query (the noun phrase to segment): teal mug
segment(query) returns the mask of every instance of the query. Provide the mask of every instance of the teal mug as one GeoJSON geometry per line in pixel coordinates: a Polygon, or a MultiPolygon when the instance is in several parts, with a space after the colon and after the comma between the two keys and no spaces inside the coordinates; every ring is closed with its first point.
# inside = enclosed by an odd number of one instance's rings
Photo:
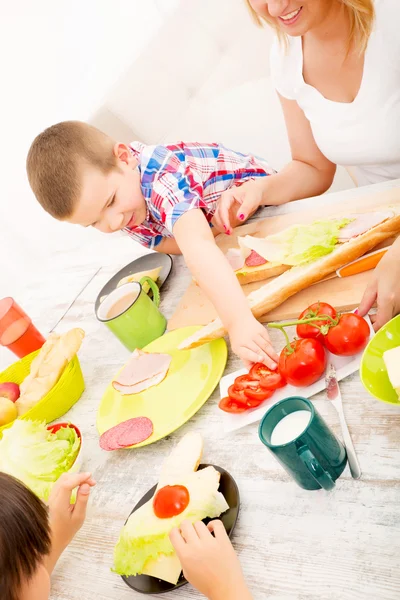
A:
{"type": "Polygon", "coordinates": [[[269,409],[262,419],[259,428],[259,437],[263,443],[292,477],[300,487],[309,490],[323,489],[330,490],[334,488],[336,479],[340,477],[347,463],[346,451],[343,445],[327,425],[309,400],[302,397],[293,396],[282,400],[269,409]]]}
{"type": "Polygon", "coordinates": [[[145,276],[138,282],[129,282],[113,290],[101,303],[97,310],[96,315],[99,321],[104,323],[125,346],[128,350],[133,351],[137,348],[142,348],[164,334],[167,324],[166,319],[159,310],[160,296],[158,285],[150,278],[145,276]],[[150,288],[153,294],[153,301],[143,289],[144,284],[150,288]]]}

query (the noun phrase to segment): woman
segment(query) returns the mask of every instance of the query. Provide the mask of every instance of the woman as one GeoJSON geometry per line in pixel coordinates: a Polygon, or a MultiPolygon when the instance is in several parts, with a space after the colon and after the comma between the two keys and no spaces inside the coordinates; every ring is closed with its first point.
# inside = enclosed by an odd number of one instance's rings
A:
{"type": "MultiPolygon", "coordinates": [[[[324,193],[332,183],[337,165],[349,166],[358,186],[400,178],[400,38],[397,33],[400,16],[400,4],[398,0],[293,0],[245,0],[258,24],[267,23],[277,31],[277,37],[271,51],[270,63],[273,82],[278,93],[284,114],[291,147],[292,161],[277,174],[259,181],[253,181],[225,193],[217,217],[218,226],[230,230],[229,211],[236,202],[240,204],[237,217],[243,220],[260,205],[275,205],[324,193]]],[[[377,267],[360,305],[359,314],[366,315],[376,300],[378,308],[374,326],[376,330],[400,311],[400,237],[377,267]]]]}

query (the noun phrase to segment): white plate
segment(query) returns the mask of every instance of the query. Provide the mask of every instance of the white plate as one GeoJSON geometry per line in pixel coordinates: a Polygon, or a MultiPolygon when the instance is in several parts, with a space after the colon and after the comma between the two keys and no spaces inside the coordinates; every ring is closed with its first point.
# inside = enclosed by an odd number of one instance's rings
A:
{"type": "MultiPolygon", "coordinates": [[[[266,401],[260,407],[238,414],[231,414],[223,411],[216,406],[216,409],[220,414],[223,424],[223,428],[225,432],[231,432],[237,430],[250,424],[261,420],[267,410],[279,401],[287,397],[299,395],[308,398],[325,389],[325,378],[323,377],[309,387],[295,387],[288,384],[283,388],[276,390],[272,398],[266,401]]],[[[336,369],[338,382],[359,369],[363,351],[352,357],[340,357],[327,352],[327,364],[332,363],[336,369]]],[[[220,382],[220,397],[222,398],[228,395],[228,387],[233,384],[236,377],[247,373],[247,369],[241,369],[222,378],[220,382]]],[[[365,318],[369,324],[372,336],[374,333],[371,322],[368,316],[365,318]]]]}

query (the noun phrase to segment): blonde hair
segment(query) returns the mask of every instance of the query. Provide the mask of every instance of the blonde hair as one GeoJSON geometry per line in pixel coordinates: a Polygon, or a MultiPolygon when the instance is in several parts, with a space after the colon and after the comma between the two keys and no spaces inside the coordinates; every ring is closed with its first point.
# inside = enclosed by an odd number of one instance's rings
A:
{"type": "MultiPolygon", "coordinates": [[[[372,31],[375,17],[374,0],[337,0],[343,4],[344,8],[348,15],[350,21],[349,44],[353,39],[356,48],[361,55],[366,49],[370,35],[372,31]]],[[[258,26],[263,26],[263,22],[267,23],[275,29],[278,37],[284,44],[287,44],[287,36],[278,26],[275,19],[270,18],[267,11],[262,15],[257,13],[251,5],[250,0],[245,0],[246,3],[253,19],[258,26]]]]}
{"type": "Polygon", "coordinates": [[[49,127],[37,136],[30,147],[26,163],[27,173],[30,185],[37,199],[43,208],[52,216],[60,220],[70,217],[73,212],[81,191],[83,166],[91,166],[98,169],[105,174],[117,167],[117,160],[113,150],[115,143],[110,137],[96,128],[86,123],[77,121],[65,121],[49,127]]]}

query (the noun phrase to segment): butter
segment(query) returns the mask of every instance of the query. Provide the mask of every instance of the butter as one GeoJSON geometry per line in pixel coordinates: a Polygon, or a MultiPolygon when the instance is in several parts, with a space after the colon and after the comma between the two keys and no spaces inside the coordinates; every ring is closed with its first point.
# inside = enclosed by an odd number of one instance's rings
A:
{"type": "Polygon", "coordinates": [[[386,368],[390,382],[395,390],[400,399],[400,346],[398,346],[383,353],[383,358],[386,368]]]}

